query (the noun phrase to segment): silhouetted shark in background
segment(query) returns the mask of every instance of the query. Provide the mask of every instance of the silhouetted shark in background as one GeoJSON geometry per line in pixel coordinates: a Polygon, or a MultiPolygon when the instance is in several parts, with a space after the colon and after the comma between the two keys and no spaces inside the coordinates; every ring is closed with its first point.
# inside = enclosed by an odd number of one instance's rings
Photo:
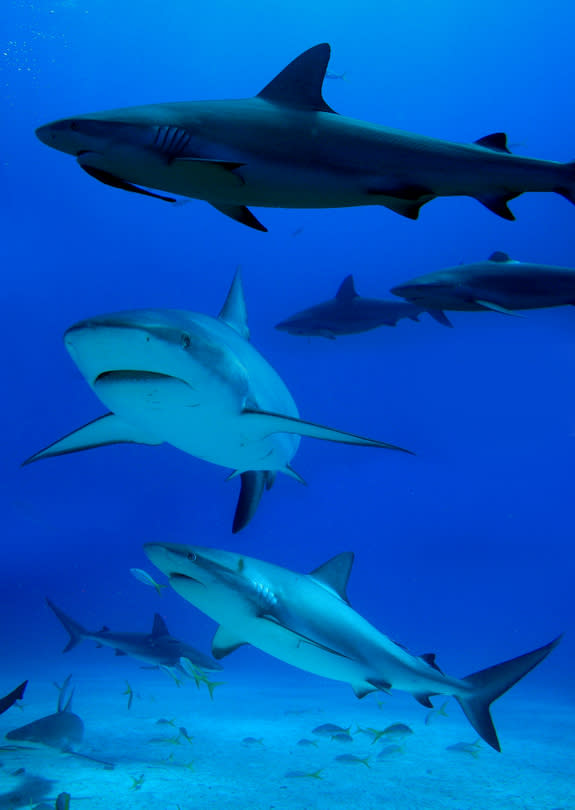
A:
{"type": "Polygon", "coordinates": [[[543,660],[559,643],[559,638],[534,651],[460,679],[445,675],[436,664],[434,654],[415,656],[376,629],[349,605],[346,589],[354,557],[352,553],[339,554],[306,576],[245,555],[198,546],[150,543],[143,547],[150,560],[168,577],[173,590],[220,624],[212,643],[212,653],[219,659],[245,644],[249,644],[300,669],[351,684],[357,697],[362,697],[371,692],[396,688],[411,693],[422,705],[433,708],[429,698],[437,694],[454,696],[477,733],[496,750],[500,749],[489,706],[543,660]]]}
{"type": "Polygon", "coordinates": [[[0,698],[0,715],[7,711],[7,710],[19,700],[22,699],[28,682],[27,680],[22,683],[6,696],[0,698]]]}
{"type": "Polygon", "coordinates": [[[439,196],[472,196],[503,219],[515,219],[506,203],[526,191],[555,191],[575,203],[575,163],[564,164],[510,155],[505,133],[490,134],[471,144],[459,144],[395,130],[338,115],[323,99],[322,88],[330,55],[329,44],[320,44],[299,55],[254,98],[152,104],[81,115],[47,124],[35,130],[40,141],[75,157],[81,169],[107,185],[173,202],[173,198],[145,191],[142,186],[204,200],[222,213],[257,230],[267,230],[246,206],[285,208],[329,208],[379,204],[414,220],[423,205],[439,196]]]}
{"type": "MultiPolygon", "coordinates": [[[[384,325],[395,326],[400,319],[405,317],[418,322],[420,313],[427,311],[423,308],[412,304],[388,300],[360,297],[356,291],[352,274],[344,279],[334,298],[303,310],[278,323],[275,328],[293,335],[308,336],[315,336],[333,339],[340,335],[353,334],[368,331],[384,325]]],[[[432,310],[428,313],[443,325],[452,326],[442,311],[432,310]]]]}
{"type": "Polygon", "coordinates": [[[569,305],[575,305],[575,269],[532,263],[526,263],[513,260],[505,253],[497,251],[486,261],[460,265],[417,277],[394,287],[391,292],[410,301],[413,305],[451,310],[490,310],[506,314],[514,314],[514,310],[541,308],[569,305]]]}
{"type": "Polygon", "coordinates": [[[290,465],[302,436],[349,444],[400,450],[397,446],[301,420],[295,403],[281,377],[250,344],[246,309],[241,278],[237,272],[218,319],[200,313],[175,310],[138,310],[99,316],[81,322],[67,330],[64,343],[92,389],[111,412],[61,439],[23,463],[116,443],[126,442],[155,445],[166,442],[194,456],[234,470],[231,476],[241,475],[241,490],[233,525],[234,533],[244,527],[255,513],[265,487],[269,490],[278,471],[304,482],[290,465]]]}
{"type": "Polygon", "coordinates": [[[84,727],[83,722],[79,716],[72,712],[72,702],[74,690],[69,691],[70,676],[69,675],[60,689],[56,713],[44,717],[6,733],[6,739],[11,740],[42,743],[47,746],[66,750],[70,749],[73,745],[82,741],[84,733],[84,727]]]}
{"type": "Polygon", "coordinates": [[[57,607],[51,600],[45,599],[48,605],[69,633],[70,639],[62,652],[68,652],[83,640],[92,640],[99,646],[106,646],[115,650],[116,655],[127,655],[150,664],[169,669],[174,668],[180,669],[180,658],[188,659],[195,667],[210,671],[223,669],[221,664],[196,649],[192,646],[171,637],[165,622],[159,614],[155,614],[151,633],[113,632],[105,626],[101,631],[92,632],[87,630],[57,607]]]}

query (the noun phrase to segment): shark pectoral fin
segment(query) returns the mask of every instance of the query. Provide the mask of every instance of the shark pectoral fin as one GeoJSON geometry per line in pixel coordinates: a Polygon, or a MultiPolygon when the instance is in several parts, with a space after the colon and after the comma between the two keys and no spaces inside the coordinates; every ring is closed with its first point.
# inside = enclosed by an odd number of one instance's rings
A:
{"type": "Polygon", "coordinates": [[[220,625],[217,630],[212,641],[212,654],[214,658],[218,660],[230,654],[240,647],[249,643],[240,638],[227,628],[220,625]]]}
{"type": "Polygon", "coordinates": [[[348,655],[292,629],[288,626],[282,623],[281,619],[270,613],[263,613],[259,616],[259,620],[266,622],[276,627],[283,637],[283,641],[288,642],[298,648],[305,644],[340,658],[344,658],[348,660],[352,660],[348,655]]]}
{"type": "Polygon", "coordinates": [[[329,44],[325,43],[315,46],[302,53],[283,69],[256,97],[277,105],[313,111],[336,113],[333,109],[327,105],[322,96],[322,88],[331,52],[329,44]]]}
{"type": "Polygon", "coordinates": [[[262,232],[267,232],[268,230],[252,213],[247,207],[239,205],[209,202],[213,207],[221,213],[229,217],[242,224],[262,232]]]}
{"type": "Polygon", "coordinates": [[[475,303],[486,309],[488,309],[499,313],[517,317],[524,317],[516,312],[507,308],[501,306],[492,302],[482,299],[474,299],[475,303]]]}
{"type": "Polygon", "coordinates": [[[517,193],[512,193],[490,196],[476,196],[475,199],[485,206],[489,210],[506,220],[511,221],[515,221],[515,216],[508,207],[508,202],[516,198],[521,192],[517,193]]]}
{"type": "Polygon", "coordinates": [[[249,471],[241,473],[241,488],[233,523],[232,532],[236,533],[243,529],[250,521],[254,516],[260,501],[268,479],[268,475],[267,471],[258,470],[256,471],[249,471]]]}
{"type": "Polygon", "coordinates": [[[373,692],[378,691],[378,687],[372,685],[366,682],[362,683],[351,684],[354,693],[358,699],[361,699],[373,692]]]}
{"type": "Polygon", "coordinates": [[[241,418],[247,423],[248,419],[252,424],[252,429],[262,436],[266,436],[276,433],[288,433],[341,443],[374,447],[396,450],[411,454],[412,452],[398,446],[372,439],[341,431],[325,426],[305,421],[298,418],[259,410],[245,409],[241,418]]]}
{"type": "Polygon", "coordinates": [[[128,424],[112,413],[100,417],[48,446],[23,462],[23,466],[42,459],[68,454],[98,447],[121,443],[131,443],[151,445],[160,445],[163,441],[146,433],[141,429],[128,424]]]}
{"type": "Polygon", "coordinates": [[[428,314],[435,320],[442,325],[447,326],[445,327],[453,328],[453,325],[442,310],[431,309],[427,310],[428,314]]]}
{"type": "Polygon", "coordinates": [[[93,167],[86,163],[83,163],[79,158],[78,164],[86,173],[103,184],[122,190],[154,198],[171,203],[178,202],[175,198],[165,196],[148,191],[126,181],[119,177],[101,169],[93,167]]]}

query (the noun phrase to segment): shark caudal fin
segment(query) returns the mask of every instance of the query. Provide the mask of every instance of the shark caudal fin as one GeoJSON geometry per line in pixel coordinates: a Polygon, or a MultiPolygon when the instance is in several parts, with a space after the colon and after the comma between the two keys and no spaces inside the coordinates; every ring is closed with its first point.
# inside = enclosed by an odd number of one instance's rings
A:
{"type": "Polygon", "coordinates": [[[69,634],[70,638],[67,644],[63,650],[63,652],[67,652],[71,650],[85,638],[88,633],[79,623],[72,619],[55,605],[49,598],[46,598],[46,603],[63,625],[69,634]]]}
{"type": "Polygon", "coordinates": [[[547,656],[560,642],[560,636],[548,644],[533,651],[468,676],[462,680],[472,691],[462,695],[455,695],[467,718],[477,733],[486,742],[497,751],[501,750],[497,735],[490,713],[490,705],[544,660],[547,656]]]}
{"type": "Polygon", "coordinates": [[[554,191],[565,198],[573,204],[575,204],[575,161],[573,161],[563,165],[566,171],[566,180],[565,184],[554,189],[554,191]]]}

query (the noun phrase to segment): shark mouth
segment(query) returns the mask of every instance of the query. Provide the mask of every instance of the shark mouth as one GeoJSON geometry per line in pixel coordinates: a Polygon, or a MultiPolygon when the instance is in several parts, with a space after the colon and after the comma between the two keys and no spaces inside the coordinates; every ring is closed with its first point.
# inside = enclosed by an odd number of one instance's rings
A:
{"type": "Polygon", "coordinates": [[[148,383],[172,381],[176,381],[187,385],[185,381],[180,378],[165,374],[156,372],[141,370],[115,370],[103,372],[95,378],[94,384],[106,384],[110,383],[114,384],[123,383],[148,383]]]}
{"type": "Polygon", "coordinates": [[[191,576],[183,574],[180,572],[170,572],[168,575],[170,582],[175,581],[188,581],[193,582],[197,584],[205,586],[205,584],[199,580],[191,576]]]}

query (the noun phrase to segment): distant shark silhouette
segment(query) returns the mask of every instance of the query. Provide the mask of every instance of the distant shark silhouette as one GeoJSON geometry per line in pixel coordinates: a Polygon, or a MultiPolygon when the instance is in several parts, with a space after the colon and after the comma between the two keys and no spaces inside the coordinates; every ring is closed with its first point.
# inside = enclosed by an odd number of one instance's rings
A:
{"type": "MultiPolygon", "coordinates": [[[[384,325],[395,326],[400,319],[405,317],[418,322],[420,313],[429,311],[413,304],[389,300],[366,298],[359,296],[355,288],[353,276],[349,275],[344,279],[334,298],[303,310],[278,323],[275,328],[293,335],[316,336],[335,340],[336,336],[365,332],[384,325]]],[[[430,310],[429,314],[444,325],[451,326],[444,314],[437,310],[430,310]]]]}
{"type": "Polygon", "coordinates": [[[219,211],[245,225],[261,231],[267,230],[246,206],[285,208],[329,208],[379,204],[414,220],[423,205],[439,196],[472,196],[503,219],[515,219],[506,203],[526,191],[554,191],[575,202],[575,163],[564,164],[511,155],[503,132],[488,135],[471,144],[459,144],[404,132],[340,116],[323,99],[322,88],[330,55],[329,44],[320,44],[302,53],[277,75],[255,98],[152,104],[81,115],[56,121],[35,130],[41,142],[75,157],[79,166],[89,175],[109,186],[175,203],[175,199],[144,190],[142,186],[207,201],[219,211]]]}
{"type": "Polygon", "coordinates": [[[221,664],[191,646],[171,637],[165,622],[159,614],[155,614],[151,633],[122,632],[118,633],[110,631],[107,627],[95,632],[89,631],[67,615],[50,600],[46,599],[48,605],[69,633],[70,639],[62,652],[68,652],[83,640],[95,641],[98,647],[105,646],[115,650],[116,655],[127,655],[150,664],[169,669],[174,668],[180,670],[180,659],[185,658],[198,668],[210,671],[223,669],[221,664]]]}
{"type": "Polygon", "coordinates": [[[41,743],[47,746],[60,749],[66,751],[82,741],[84,733],[84,727],[83,722],[79,716],[72,712],[72,702],[74,690],[68,692],[70,677],[69,675],[60,690],[57,707],[57,712],[27,724],[11,731],[6,734],[6,739],[11,740],[41,743]]]}
{"type": "Polygon", "coordinates": [[[416,277],[393,288],[391,292],[410,301],[414,306],[433,307],[450,310],[475,311],[488,310],[513,315],[515,310],[542,308],[569,305],[575,305],[575,269],[512,260],[505,252],[497,251],[491,255],[487,261],[465,264],[416,277]]]}
{"type": "Polygon", "coordinates": [[[9,791],[4,793],[0,793],[0,810],[16,810],[16,808],[34,808],[49,807],[54,809],[54,804],[49,805],[45,804],[38,805],[37,803],[46,798],[55,782],[40,776],[25,774],[20,782],[16,787],[9,791]]]}
{"type": "Polygon", "coordinates": [[[401,450],[397,446],[301,420],[294,400],[279,375],[250,344],[245,301],[238,270],[218,318],[181,310],[138,310],[98,316],[77,324],[66,331],[65,344],[92,389],[111,412],[61,439],[28,459],[25,463],[109,444],[126,442],[155,445],[166,442],[194,456],[234,470],[230,477],[241,475],[241,490],[233,525],[234,533],[245,527],[255,513],[265,487],[270,489],[278,471],[304,482],[290,466],[302,436],[364,446],[401,450]]]}
{"type": "Polygon", "coordinates": [[[171,586],[185,599],[220,624],[211,645],[214,657],[221,658],[247,643],[300,669],[328,678],[349,683],[358,697],[380,690],[399,689],[410,693],[426,707],[433,708],[429,697],[440,694],[454,696],[477,733],[491,746],[499,751],[500,746],[490,713],[490,705],[542,661],[559,644],[560,638],[536,650],[460,679],[445,675],[437,666],[434,654],[413,655],[372,626],[349,605],[346,590],[354,558],[352,553],[339,554],[305,576],[273,564],[232,552],[197,546],[150,543],[143,546],[147,556],[169,579],[171,586]]]}
{"type": "Polygon", "coordinates": [[[7,711],[17,701],[23,698],[28,681],[26,680],[7,695],[0,699],[0,715],[7,711]]]}

